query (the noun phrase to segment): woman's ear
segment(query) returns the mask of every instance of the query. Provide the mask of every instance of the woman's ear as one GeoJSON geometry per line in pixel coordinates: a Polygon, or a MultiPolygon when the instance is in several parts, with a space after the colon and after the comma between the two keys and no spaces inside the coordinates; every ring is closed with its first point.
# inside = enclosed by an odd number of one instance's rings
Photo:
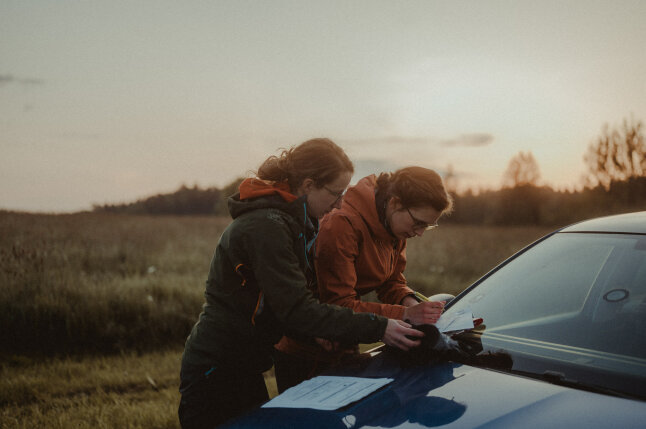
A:
{"type": "Polygon", "coordinates": [[[303,195],[307,194],[314,188],[315,184],[314,180],[310,178],[305,178],[297,190],[296,195],[303,195]]]}
{"type": "Polygon", "coordinates": [[[397,211],[402,209],[403,207],[401,203],[401,200],[396,196],[392,196],[388,201],[388,205],[392,211],[397,211]]]}

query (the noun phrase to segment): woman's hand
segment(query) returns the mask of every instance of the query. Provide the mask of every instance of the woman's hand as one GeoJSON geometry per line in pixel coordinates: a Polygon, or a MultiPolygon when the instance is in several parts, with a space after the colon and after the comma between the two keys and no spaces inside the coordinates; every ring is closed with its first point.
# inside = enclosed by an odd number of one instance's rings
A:
{"type": "Polygon", "coordinates": [[[317,337],[315,340],[323,349],[329,352],[337,351],[340,350],[340,346],[339,342],[332,341],[317,337]]]}
{"type": "Polygon", "coordinates": [[[425,333],[411,328],[411,325],[402,321],[393,319],[389,319],[384,336],[381,340],[386,344],[404,350],[409,350],[409,349],[420,345],[421,341],[407,338],[407,336],[419,338],[423,337],[425,333]]]}
{"type": "Polygon", "coordinates": [[[445,303],[444,301],[433,302],[427,301],[429,302],[422,302],[412,306],[405,308],[403,319],[415,325],[434,324],[440,317],[443,311],[445,303]]]}

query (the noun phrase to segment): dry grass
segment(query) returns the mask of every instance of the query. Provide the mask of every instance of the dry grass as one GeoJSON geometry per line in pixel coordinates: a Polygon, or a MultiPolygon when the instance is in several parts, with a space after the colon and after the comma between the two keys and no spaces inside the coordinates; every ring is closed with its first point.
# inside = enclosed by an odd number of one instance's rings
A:
{"type": "Polygon", "coordinates": [[[6,213],[0,213],[0,282],[2,289],[0,300],[0,348],[5,353],[37,354],[104,353],[126,350],[153,350],[169,346],[181,346],[201,307],[205,275],[218,238],[227,221],[223,219],[170,217],[164,218],[87,214],[53,216],[6,213]]]}
{"type": "Polygon", "coordinates": [[[46,360],[38,362],[5,363],[1,368],[0,387],[0,427],[9,428],[179,428],[176,411],[179,397],[178,390],[178,371],[181,351],[141,355],[131,354],[120,356],[46,360]]]}
{"type": "MultiPolygon", "coordinates": [[[[41,359],[15,358],[10,362],[5,361],[0,367],[0,428],[46,428],[59,429],[76,428],[80,429],[111,428],[129,429],[178,428],[177,407],[179,403],[179,370],[182,350],[142,354],[130,353],[117,356],[41,359]]],[[[272,368],[264,375],[271,398],[278,395],[272,368]]]]}

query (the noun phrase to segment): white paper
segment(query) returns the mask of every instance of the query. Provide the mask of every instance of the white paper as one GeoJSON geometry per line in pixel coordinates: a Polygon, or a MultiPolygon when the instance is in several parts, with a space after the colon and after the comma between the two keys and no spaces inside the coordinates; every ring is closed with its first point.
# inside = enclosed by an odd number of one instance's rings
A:
{"type": "Polygon", "coordinates": [[[455,311],[448,314],[443,314],[435,324],[440,332],[449,332],[470,329],[474,328],[472,311],[469,307],[461,310],[455,311]]]}
{"type": "Polygon", "coordinates": [[[362,398],[394,380],[390,378],[369,378],[326,376],[317,376],[287,390],[263,405],[262,408],[309,408],[323,410],[335,410],[362,398]]]}

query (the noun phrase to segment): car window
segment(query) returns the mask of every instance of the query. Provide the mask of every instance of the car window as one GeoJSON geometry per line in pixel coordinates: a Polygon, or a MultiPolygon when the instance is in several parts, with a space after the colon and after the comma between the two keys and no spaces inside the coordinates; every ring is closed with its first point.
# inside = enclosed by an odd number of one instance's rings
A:
{"type": "Polygon", "coordinates": [[[446,313],[470,307],[474,316],[484,318],[483,343],[509,350],[514,350],[524,355],[592,369],[646,377],[646,303],[646,236],[622,234],[558,233],[537,244],[507,263],[457,299],[446,313]]]}
{"type": "Polygon", "coordinates": [[[492,275],[459,303],[476,308],[486,309],[487,317],[486,323],[489,328],[521,322],[551,315],[580,310],[593,284],[612,250],[612,246],[602,241],[591,243],[585,236],[575,235],[567,237],[558,235],[549,239],[516,258],[513,262],[492,275]]]}

